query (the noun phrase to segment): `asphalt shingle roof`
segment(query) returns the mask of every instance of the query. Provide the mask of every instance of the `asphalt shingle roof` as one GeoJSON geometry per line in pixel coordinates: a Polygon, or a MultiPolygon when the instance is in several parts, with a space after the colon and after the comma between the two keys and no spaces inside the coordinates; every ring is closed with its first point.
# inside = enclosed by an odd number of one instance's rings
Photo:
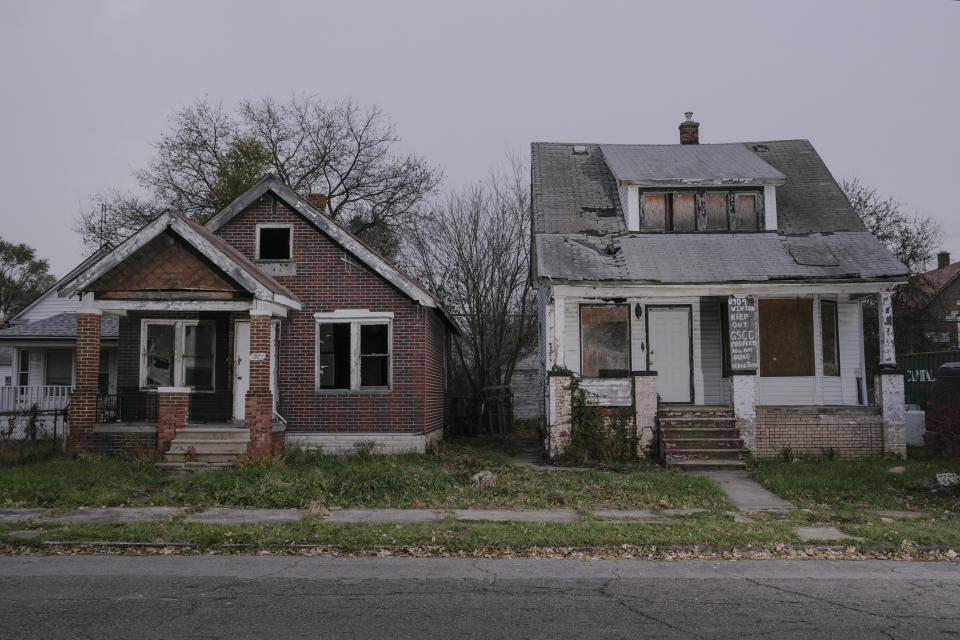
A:
{"type": "Polygon", "coordinates": [[[612,238],[599,238],[582,234],[537,234],[536,239],[537,271],[540,277],[554,281],[620,281],[670,283],[747,282],[797,279],[861,279],[903,276],[907,269],[868,232],[843,232],[841,233],[791,236],[771,233],[633,234],[612,238]]]}
{"type": "Polygon", "coordinates": [[[640,184],[677,183],[698,184],[738,184],[781,183],[785,177],[782,173],[761,159],[759,155],[740,143],[722,144],[672,145],[648,145],[608,144],[601,145],[601,151],[606,163],[616,180],[640,184]]]}
{"type": "MultiPolygon", "coordinates": [[[[76,313],[62,313],[41,320],[0,330],[0,341],[14,341],[20,339],[77,339],[77,326],[76,313]]],[[[118,317],[114,315],[105,314],[101,315],[101,339],[114,340],[118,339],[118,317]]]]}

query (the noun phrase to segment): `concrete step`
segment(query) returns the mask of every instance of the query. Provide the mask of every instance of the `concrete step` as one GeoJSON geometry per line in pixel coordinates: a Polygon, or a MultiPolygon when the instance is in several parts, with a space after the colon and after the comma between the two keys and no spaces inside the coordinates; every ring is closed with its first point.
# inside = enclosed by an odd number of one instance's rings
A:
{"type": "Polygon", "coordinates": [[[184,437],[206,440],[239,440],[245,438],[249,439],[249,429],[240,427],[204,426],[188,425],[187,426],[176,430],[175,437],[179,438],[184,437]]]}
{"type": "Polygon", "coordinates": [[[668,457],[677,460],[683,459],[688,460],[718,460],[741,459],[746,455],[743,451],[738,449],[724,448],[699,448],[701,449],[667,450],[668,457]]]}
{"type": "Polygon", "coordinates": [[[664,440],[693,439],[739,439],[739,435],[738,431],[734,429],[720,428],[712,429],[708,428],[686,429],[669,428],[660,430],[664,440]]]}
{"type": "MultiPolygon", "coordinates": [[[[218,463],[222,465],[228,465],[236,462],[239,456],[237,453],[197,453],[195,462],[200,463],[218,463]]],[[[165,462],[178,463],[182,463],[187,462],[187,455],[185,451],[171,451],[164,455],[165,462]]]]}
{"type": "Polygon", "coordinates": [[[690,438],[664,438],[664,445],[669,450],[681,450],[703,448],[728,449],[742,449],[742,441],[738,438],[708,438],[692,437],[690,438]]]}
{"type": "Polygon", "coordinates": [[[710,471],[733,470],[746,470],[746,462],[742,460],[685,459],[680,458],[675,459],[669,456],[666,461],[668,469],[683,471],[710,471]]]}
{"type": "Polygon", "coordinates": [[[238,454],[246,452],[248,448],[248,443],[244,442],[209,441],[205,442],[180,442],[176,440],[171,442],[170,452],[185,452],[192,448],[198,455],[209,453],[213,454],[230,453],[238,454]]]}
{"type": "Polygon", "coordinates": [[[234,444],[241,445],[245,445],[250,442],[250,438],[249,434],[244,434],[240,436],[229,438],[211,438],[205,437],[205,434],[197,435],[192,434],[188,435],[177,435],[172,441],[173,444],[195,445],[200,444],[200,445],[220,443],[229,445],[234,444]]]}
{"type": "Polygon", "coordinates": [[[728,407],[716,406],[688,406],[684,407],[676,406],[661,407],[658,414],[661,418],[683,418],[687,419],[700,418],[733,418],[734,414],[732,409],[728,407]]]}

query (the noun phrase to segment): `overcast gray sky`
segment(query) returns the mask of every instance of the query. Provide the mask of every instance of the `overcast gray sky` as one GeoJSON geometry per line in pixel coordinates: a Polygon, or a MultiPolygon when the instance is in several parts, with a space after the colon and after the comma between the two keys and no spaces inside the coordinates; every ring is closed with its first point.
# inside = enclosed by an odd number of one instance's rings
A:
{"type": "Polygon", "coordinates": [[[80,239],[70,230],[78,210],[90,195],[110,187],[134,188],[130,170],[144,165],[153,154],[151,146],[175,109],[205,94],[231,105],[239,98],[269,96],[284,100],[299,92],[379,104],[398,125],[404,151],[417,152],[445,169],[447,187],[479,178],[511,151],[527,154],[530,141],[675,143],[683,111],[694,110],[703,142],[796,138],[810,138],[837,178],[857,177],[904,202],[910,210],[934,217],[945,229],[944,247],[960,260],[960,219],[957,202],[960,96],[960,2],[950,0],[601,2],[500,2],[382,2],[99,0],[59,2],[2,0],[0,51],[0,174],[4,193],[0,237],[34,245],[59,277],[81,260],[80,239]]]}

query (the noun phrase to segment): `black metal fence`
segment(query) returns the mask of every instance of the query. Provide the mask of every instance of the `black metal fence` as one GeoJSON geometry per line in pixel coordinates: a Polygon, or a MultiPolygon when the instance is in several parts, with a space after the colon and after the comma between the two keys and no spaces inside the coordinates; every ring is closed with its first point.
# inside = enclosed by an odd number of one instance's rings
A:
{"type": "Polygon", "coordinates": [[[106,423],[115,422],[157,422],[159,417],[158,402],[157,394],[137,393],[121,393],[119,394],[101,394],[99,400],[99,412],[102,422],[106,423]]]}

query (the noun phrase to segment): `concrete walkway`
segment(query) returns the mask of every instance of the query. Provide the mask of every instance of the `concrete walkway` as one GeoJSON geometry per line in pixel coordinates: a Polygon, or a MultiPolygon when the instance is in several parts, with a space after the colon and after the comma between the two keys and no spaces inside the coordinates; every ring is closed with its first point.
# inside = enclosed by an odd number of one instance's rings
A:
{"type": "Polygon", "coordinates": [[[751,513],[768,512],[787,512],[795,509],[795,506],[765,489],[750,477],[749,471],[714,471],[710,472],[697,472],[690,475],[706,477],[717,483],[741,512],[751,513]]]}

